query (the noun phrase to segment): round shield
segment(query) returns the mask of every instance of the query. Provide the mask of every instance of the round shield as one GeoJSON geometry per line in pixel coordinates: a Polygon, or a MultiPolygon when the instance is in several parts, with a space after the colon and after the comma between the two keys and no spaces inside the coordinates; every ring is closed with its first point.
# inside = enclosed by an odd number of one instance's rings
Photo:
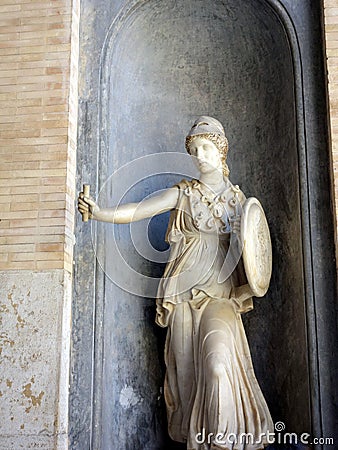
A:
{"type": "Polygon", "coordinates": [[[253,293],[256,297],[260,297],[264,296],[268,289],[270,281],[272,269],[272,253],[271,242],[268,224],[261,204],[256,198],[252,197],[246,200],[243,207],[243,211],[241,221],[241,236],[243,248],[243,259],[246,276],[250,287],[253,293]]]}

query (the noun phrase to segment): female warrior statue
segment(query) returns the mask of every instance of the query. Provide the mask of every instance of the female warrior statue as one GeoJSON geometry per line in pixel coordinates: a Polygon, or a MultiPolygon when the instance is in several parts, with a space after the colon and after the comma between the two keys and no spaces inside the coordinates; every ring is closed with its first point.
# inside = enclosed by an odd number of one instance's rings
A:
{"type": "Polygon", "coordinates": [[[199,180],[184,180],[157,196],[137,204],[131,203],[111,209],[100,209],[93,200],[80,194],[78,211],[89,214],[91,219],[116,223],[126,223],[153,216],[168,210],[172,210],[166,238],[171,245],[170,258],[158,288],[156,323],[162,327],[168,327],[165,349],[166,374],[164,391],[167,410],[169,434],[173,440],[186,443],[188,450],[227,449],[262,450],[268,443],[268,433],[273,433],[273,425],[268,408],[255,376],[247,341],[240,314],[252,309],[252,292],[247,282],[241,261],[232,270],[226,269],[227,277],[220,276],[224,271],[224,261],[232,250],[230,243],[239,231],[241,210],[246,200],[240,189],[228,180],[229,171],[226,161],[228,145],[222,124],[214,118],[202,116],[195,122],[186,139],[186,149],[196,162],[200,173],[199,180]]]}

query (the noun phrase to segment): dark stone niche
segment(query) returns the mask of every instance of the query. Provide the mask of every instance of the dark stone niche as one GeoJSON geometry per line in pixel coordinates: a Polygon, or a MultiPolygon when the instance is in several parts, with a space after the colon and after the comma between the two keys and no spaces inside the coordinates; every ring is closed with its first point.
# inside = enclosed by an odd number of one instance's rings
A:
{"type": "MultiPolygon", "coordinates": [[[[321,2],[257,0],[165,0],[129,1],[123,8],[119,1],[86,0],[82,2],[79,154],[78,179],[96,186],[103,204],[116,194],[113,182],[105,180],[115,171],[136,158],[161,152],[175,151],[184,153],[185,134],[197,116],[204,114],[216,117],[224,124],[230,145],[228,161],[232,180],[249,196],[256,196],[263,205],[270,225],[273,249],[273,272],[270,290],[264,298],[255,301],[255,309],[244,317],[256,373],[275,422],[284,421],[289,432],[313,432],[318,436],[333,435],[334,363],[327,367],[333,351],[331,347],[336,332],[334,306],[336,295],[332,214],[330,204],[324,61],[322,57],[321,30],[321,2]]],[[[132,263],[135,270],[158,278],[164,264],[151,263],[135,253],[128,226],[98,227],[93,238],[100,240],[94,252],[89,244],[91,237],[89,228],[78,222],[74,290],[72,366],[70,413],[72,449],[116,450],[184,448],[171,442],[166,433],[165,411],[162,390],[164,373],[163,352],[165,332],[154,325],[155,299],[131,294],[120,288],[105,273],[114,271],[112,228],[120,250],[132,263]]],[[[136,201],[154,191],[173,185],[187,172],[178,172],[147,178],[127,193],[125,199],[136,201]]],[[[161,252],[168,217],[164,216],[149,226],[149,238],[154,246],[161,252]]],[[[164,168],[153,166],[154,173],[161,173],[164,168]]],[[[133,283],[127,274],[123,282],[133,283]]]]}

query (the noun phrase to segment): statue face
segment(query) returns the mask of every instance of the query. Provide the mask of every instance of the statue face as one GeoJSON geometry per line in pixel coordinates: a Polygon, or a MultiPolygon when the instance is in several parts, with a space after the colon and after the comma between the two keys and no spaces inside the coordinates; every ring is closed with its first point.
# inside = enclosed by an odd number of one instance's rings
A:
{"type": "Polygon", "coordinates": [[[220,153],[217,147],[213,142],[206,138],[202,137],[196,136],[192,141],[189,147],[191,155],[195,157],[194,160],[196,163],[200,172],[203,173],[209,173],[218,170],[222,170],[222,163],[220,153]]]}

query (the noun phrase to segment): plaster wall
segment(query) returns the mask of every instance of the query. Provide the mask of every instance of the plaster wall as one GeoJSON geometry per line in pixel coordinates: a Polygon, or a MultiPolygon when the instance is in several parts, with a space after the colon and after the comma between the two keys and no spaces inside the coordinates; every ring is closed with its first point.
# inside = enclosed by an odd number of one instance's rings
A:
{"type": "Polygon", "coordinates": [[[1,374],[0,387],[1,419],[0,426],[0,449],[12,450],[34,448],[53,449],[66,449],[68,424],[67,418],[68,400],[68,364],[70,325],[70,304],[71,278],[69,273],[63,270],[39,272],[23,271],[0,272],[1,296],[0,309],[1,313],[0,354],[0,365],[1,374]]]}

